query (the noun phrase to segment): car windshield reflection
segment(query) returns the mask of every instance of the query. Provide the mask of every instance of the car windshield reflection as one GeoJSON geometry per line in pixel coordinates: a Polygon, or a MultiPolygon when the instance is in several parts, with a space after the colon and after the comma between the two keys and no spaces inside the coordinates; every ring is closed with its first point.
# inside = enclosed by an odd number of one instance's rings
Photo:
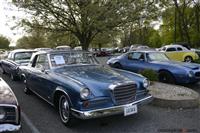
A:
{"type": "Polygon", "coordinates": [[[61,53],[51,54],[50,57],[51,66],[54,67],[69,65],[75,64],[79,65],[80,64],[98,64],[98,62],[95,58],[91,53],[75,53],[77,52],[73,53],[73,52],[71,53],[61,53]]]}
{"type": "Polygon", "coordinates": [[[169,61],[169,59],[165,54],[161,53],[157,52],[159,53],[153,52],[151,53],[147,53],[147,59],[150,61],[169,61]]]}

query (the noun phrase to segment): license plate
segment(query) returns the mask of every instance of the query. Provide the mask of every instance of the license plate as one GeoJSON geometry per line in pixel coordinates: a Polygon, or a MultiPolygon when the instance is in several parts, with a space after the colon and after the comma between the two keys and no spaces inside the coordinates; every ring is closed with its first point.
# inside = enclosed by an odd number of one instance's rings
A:
{"type": "Polygon", "coordinates": [[[137,113],[137,105],[128,105],[124,107],[124,116],[126,116],[137,113]]]}

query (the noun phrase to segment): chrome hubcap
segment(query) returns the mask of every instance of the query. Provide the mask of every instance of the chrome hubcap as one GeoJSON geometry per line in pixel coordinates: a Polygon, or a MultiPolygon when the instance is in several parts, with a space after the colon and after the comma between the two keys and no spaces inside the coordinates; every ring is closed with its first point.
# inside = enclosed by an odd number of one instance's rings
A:
{"type": "Polygon", "coordinates": [[[191,58],[189,57],[188,56],[185,60],[185,62],[191,62],[191,58]]]}
{"type": "Polygon", "coordinates": [[[66,122],[69,120],[69,105],[67,100],[65,96],[62,96],[60,100],[60,106],[59,104],[60,108],[60,114],[63,121],[66,122]]]}

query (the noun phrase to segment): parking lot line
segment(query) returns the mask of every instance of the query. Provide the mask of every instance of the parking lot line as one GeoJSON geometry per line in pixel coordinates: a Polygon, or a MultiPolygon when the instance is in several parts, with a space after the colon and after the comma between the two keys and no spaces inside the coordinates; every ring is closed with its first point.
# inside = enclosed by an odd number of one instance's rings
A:
{"type": "MultiPolygon", "coordinates": [[[[21,112],[22,120],[23,118],[25,122],[30,129],[32,133],[40,133],[40,132],[34,125],[24,112],[21,112]]],[[[23,127],[22,126],[22,128],[23,128],[23,127]]]]}

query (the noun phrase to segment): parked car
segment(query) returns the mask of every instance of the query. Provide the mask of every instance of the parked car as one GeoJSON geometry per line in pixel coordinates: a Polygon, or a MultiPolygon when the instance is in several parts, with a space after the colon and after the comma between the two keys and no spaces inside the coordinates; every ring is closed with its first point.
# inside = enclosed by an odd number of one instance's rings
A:
{"type": "Polygon", "coordinates": [[[56,49],[59,50],[71,50],[71,47],[67,45],[60,45],[62,46],[57,46],[56,49]]]}
{"type": "Polygon", "coordinates": [[[191,48],[192,52],[193,50],[200,58],[200,49],[191,48]]]}
{"type": "Polygon", "coordinates": [[[125,53],[129,51],[130,47],[128,46],[126,47],[124,47],[122,51],[124,52],[122,53],[125,53]]]}
{"type": "Polygon", "coordinates": [[[9,52],[5,50],[1,49],[0,50],[0,60],[7,58],[9,52]]]}
{"type": "Polygon", "coordinates": [[[190,50],[187,49],[187,48],[180,45],[165,45],[167,46],[162,46],[164,47],[160,48],[160,51],[164,52],[171,60],[180,61],[187,62],[191,62],[199,58],[199,57],[194,51],[190,50]]]}
{"type": "Polygon", "coordinates": [[[130,49],[128,50],[131,51],[135,51],[139,50],[150,49],[148,46],[139,44],[134,44],[136,45],[131,45],[130,49]]]}
{"type": "Polygon", "coordinates": [[[22,65],[28,65],[28,61],[29,62],[32,55],[32,53],[37,52],[34,50],[29,50],[21,49],[17,49],[19,50],[14,50],[9,53],[8,58],[3,60],[0,62],[0,66],[2,70],[3,74],[8,73],[13,81],[14,80],[15,80],[19,78],[18,72],[19,70],[19,66],[22,65]]]}
{"type": "Polygon", "coordinates": [[[40,51],[53,50],[50,48],[36,48],[33,50],[40,51]]]}
{"type": "Polygon", "coordinates": [[[94,55],[98,57],[106,56],[110,56],[111,54],[111,52],[104,48],[100,49],[102,50],[98,50],[94,52],[94,55]]]}
{"type": "Polygon", "coordinates": [[[78,46],[74,48],[74,50],[81,51],[82,50],[82,46],[78,46]]]}
{"type": "Polygon", "coordinates": [[[111,59],[107,61],[108,62],[106,63],[112,67],[127,70],[138,73],[144,70],[148,70],[149,69],[154,71],[158,73],[158,77],[159,81],[167,83],[170,83],[175,84],[173,83],[181,84],[194,83],[199,81],[200,79],[200,65],[198,64],[192,63],[188,63],[172,61],[163,53],[162,52],[148,51],[136,51],[134,52],[129,52],[120,56],[111,59]]]}
{"type": "Polygon", "coordinates": [[[147,88],[150,82],[144,77],[140,75],[122,70],[109,68],[102,65],[99,65],[95,57],[90,53],[85,52],[67,51],[40,51],[33,55],[29,65],[20,67],[22,77],[23,77],[25,86],[24,91],[27,95],[33,92],[49,103],[57,108],[59,112],[61,120],[65,125],[70,126],[76,118],[85,119],[107,116],[117,114],[124,114],[125,116],[137,113],[137,107],[138,105],[150,102],[152,100],[152,96],[148,92],[147,88]]]}
{"type": "Polygon", "coordinates": [[[0,79],[0,132],[4,132],[19,131],[21,126],[20,121],[20,110],[17,99],[16,98],[14,94],[10,88],[5,81],[1,78],[0,79]]]}

